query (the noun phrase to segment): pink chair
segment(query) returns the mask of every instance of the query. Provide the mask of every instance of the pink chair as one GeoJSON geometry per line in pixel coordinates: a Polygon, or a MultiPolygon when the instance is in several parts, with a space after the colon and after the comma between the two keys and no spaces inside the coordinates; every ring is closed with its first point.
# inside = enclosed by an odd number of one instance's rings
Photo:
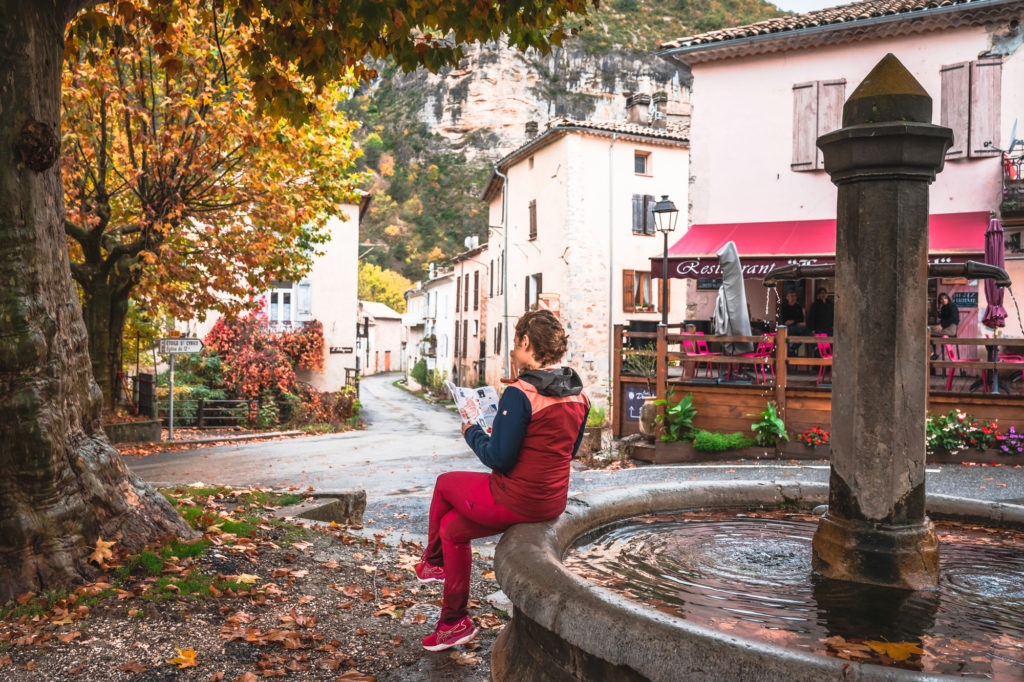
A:
{"type": "MultiPolygon", "coordinates": [[[[709,351],[706,340],[701,339],[696,341],[697,355],[705,357],[719,356],[723,353],[709,351]]],[[[705,367],[706,377],[711,379],[712,371],[712,364],[709,360],[704,362],[705,367]]],[[[696,335],[703,335],[703,332],[697,331],[696,335]]]]}
{"type": "MultiPolygon", "coordinates": [[[[823,382],[827,373],[828,378],[828,383],[832,384],[832,364],[827,365],[822,365],[819,367],[816,385],[820,386],[823,382]]],[[[818,355],[822,359],[833,360],[833,355],[830,343],[824,342],[817,342],[818,355]]],[[[827,334],[814,334],[818,337],[827,337],[827,334]]]]}
{"type": "MultiPolygon", "coordinates": [[[[958,346],[954,344],[944,344],[946,354],[949,361],[972,362],[979,362],[980,358],[960,358],[958,346]]],[[[948,368],[945,388],[946,392],[951,390],[952,383],[956,368],[948,368]]],[[[987,373],[983,371],[979,371],[982,380],[984,391],[988,391],[987,373]]],[[[961,371],[967,371],[962,369],[961,371]]]]}
{"type": "MultiPolygon", "coordinates": [[[[997,356],[997,360],[1003,362],[1020,363],[1024,363],[1024,356],[1019,355],[1007,354],[1001,354],[997,356]]],[[[1024,368],[1022,368],[1021,377],[1024,382],[1024,368]]]]}
{"type": "MultiPolygon", "coordinates": [[[[770,358],[773,352],[775,344],[774,339],[770,338],[766,334],[766,338],[758,344],[757,349],[752,353],[741,354],[737,357],[760,358],[770,358]]],[[[769,363],[759,363],[754,365],[754,370],[755,378],[760,371],[761,383],[767,383],[767,374],[770,369],[774,382],[775,376],[773,364],[769,363]]]]}

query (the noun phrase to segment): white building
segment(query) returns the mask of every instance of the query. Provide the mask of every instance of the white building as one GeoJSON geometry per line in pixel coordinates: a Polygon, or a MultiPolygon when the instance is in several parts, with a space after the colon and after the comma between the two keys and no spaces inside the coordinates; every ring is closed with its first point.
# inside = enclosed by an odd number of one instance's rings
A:
{"type": "Polygon", "coordinates": [[[406,303],[406,312],[402,314],[402,368],[408,378],[409,372],[422,355],[421,344],[424,334],[426,306],[427,297],[422,287],[422,283],[418,283],[404,292],[406,303]]]}
{"type": "Polygon", "coordinates": [[[422,290],[424,294],[423,315],[423,335],[421,339],[419,357],[425,358],[428,369],[437,371],[447,377],[453,376],[454,358],[455,310],[456,282],[452,271],[438,274],[434,272],[432,277],[422,284],[422,290]]]}
{"type": "MultiPolygon", "coordinates": [[[[306,277],[297,281],[269,283],[268,289],[260,297],[270,328],[278,330],[299,328],[314,319],[323,325],[325,353],[323,371],[297,370],[297,379],[322,391],[335,391],[343,388],[356,372],[356,326],[358,299],[358,259],[359,225],[369,205],[370,197],[367,193],[358,204],[342,204],[326,224],[331,239],[321,247],[323,253],[315,258],[306,277]]],[[[196,324],[196,333],[201,339],[213,326],[217,317],[211,316],[196,324]]]]}
{"type": "MultiPolygon", "coordinates": [[[[655,231],[651,209],[659,196],[667,194],[685,216],[688,199],[688,126],[684,118],[673,116],[665,94],[632,96],[627,105],[627,120],[606,122],[559,120],[500,161],[482,197],[490,206],[487,260],[490,273],[487,284],[487,382],[493,384],[504,375],[515,324],[525,310],[546,306],[558,312],[569,334],[568,362],[578,370],[593,399],[601,400],[610,384],[611,327],[632,321],[656,324],[661,318],[660,281],[651,279],[650,258],[663,251],[663,237],[655,231]]],[[[671,323],[682,322],[686,315],[684,286],[673,281],[668,302],[671,323]]]]}
{"type": "Polygon", "coordinates": [[[384,303],[368,301],[359,301],[358,314],[359,330],[357,340],[357,353],[360,374],[365,376],[382,372],[398,371],[402,370],[402,316],[384,303]]]}

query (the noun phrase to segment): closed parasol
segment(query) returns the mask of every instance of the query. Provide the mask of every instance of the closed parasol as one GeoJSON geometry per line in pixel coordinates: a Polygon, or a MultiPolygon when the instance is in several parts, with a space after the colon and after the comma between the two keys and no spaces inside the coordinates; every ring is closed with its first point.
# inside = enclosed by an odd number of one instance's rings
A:
{"type": "MultiPolygon", "coordinates": [[[[983,324],[992,329],[1000,328],[1005,326],[1006,311],[1002,304],[1004,295],[1003,289],[997,285],[993,279],[985,279],[984,288],[987,304],[986,312],[982,320],[983,324]]],[[[985,234],[985,246],[984,263],[1001,268],[1005,268],[1004,247],[1004,231],[998,219],[993,213],[985,234]]]]}

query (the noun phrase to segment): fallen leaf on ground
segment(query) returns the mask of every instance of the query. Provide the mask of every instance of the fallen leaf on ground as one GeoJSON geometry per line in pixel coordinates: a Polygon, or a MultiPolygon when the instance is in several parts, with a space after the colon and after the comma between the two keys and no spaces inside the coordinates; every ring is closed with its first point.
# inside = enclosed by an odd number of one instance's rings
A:
{"type": "Polygon", "coordinates": [[[475,665],[481,662],[481,658],[472,654],[467,652],[454,651],[450,653],[449,657],[457,663],[464,665],[475,665]]]}
{"type": "Polygon", "coordinates": [[[373,676],[366,675],[356,670],[348,670],[337,678],[338,681],[355,682],[376,682],[376,678],[373,676]]]}
{"type": "Polygon", "coordinates": [[[108,542],[103,540],[102,537],[98,537],[94,551],[90,554],[89,559],[90,561],[95,563],[102,567],[108,559],[112,558],[113,554],[110,548],[116,543],[113,541],[108,542]]]}
{"type": "Polygon", "coordinates": [[[503,623],[499,617],[494,614],[488,613],[479,616],[475,619],[480,627],[487,629],[491,629],[501,627],[503,623]]]}
{"type": "Polygon", "coordinates": [[[179,655],[171,659],[167,659],[167,662],[178,665],[179,669],[197,666],[196,655],[198,654],[192,649],[183,650],[175,648],[179,655]]]}
{"type": "Polygon", "coordinates": [[[338,568],[339,564],[336,560],[332,560],[322,564],[322,567],[330,569],[338,568]]]}
{"type": "Polygon", "coordinates": [[[251,672],[246,672],[237,679],[237,682],[258,682],[259,678],[258,676],[251,672]]]}
{"type": "Polygon", "coordinates": [[[125,672],[140,673],[144,672],[148,670],[148,666],[141,663],[135,662],[124,664],[120,665],[118,670],[125,672]]]}
{"type": "Polygon", "coordinates": [[[243,573],[232,577],[237,582],[245,584],[255,584],[259,580],[259,576],[250,574],[243,573]]]}
{"type": "Polygon", "coordinates": [[[878,653],[882,653],[897,661],[901,661],[909,659],[911,655],[918,655],[926,653],[917,645],[910,642],[895,642],[869,641],[864,643],[878,653]]]}
{"type": "Polygon", "coordinates": [[[496,578],[495,573],[493,570],[486,570],[482,572],[482,576],[484,579],[488,579],[493,580],[496,578]]]}

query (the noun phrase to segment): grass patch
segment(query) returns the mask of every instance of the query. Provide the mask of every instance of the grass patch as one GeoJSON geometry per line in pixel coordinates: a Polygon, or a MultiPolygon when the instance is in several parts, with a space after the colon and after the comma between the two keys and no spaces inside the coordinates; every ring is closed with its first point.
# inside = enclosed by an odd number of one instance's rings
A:
{"type": "Polygon", "coordinates": [[[196,557],[202,556],[208,547],[212,545],[210,541],[203,539],[192,542],[185,542],[176,539],[166,546],[160,551],[160,556],[167,560],[174,556],[180,559],[196,557]]]}

